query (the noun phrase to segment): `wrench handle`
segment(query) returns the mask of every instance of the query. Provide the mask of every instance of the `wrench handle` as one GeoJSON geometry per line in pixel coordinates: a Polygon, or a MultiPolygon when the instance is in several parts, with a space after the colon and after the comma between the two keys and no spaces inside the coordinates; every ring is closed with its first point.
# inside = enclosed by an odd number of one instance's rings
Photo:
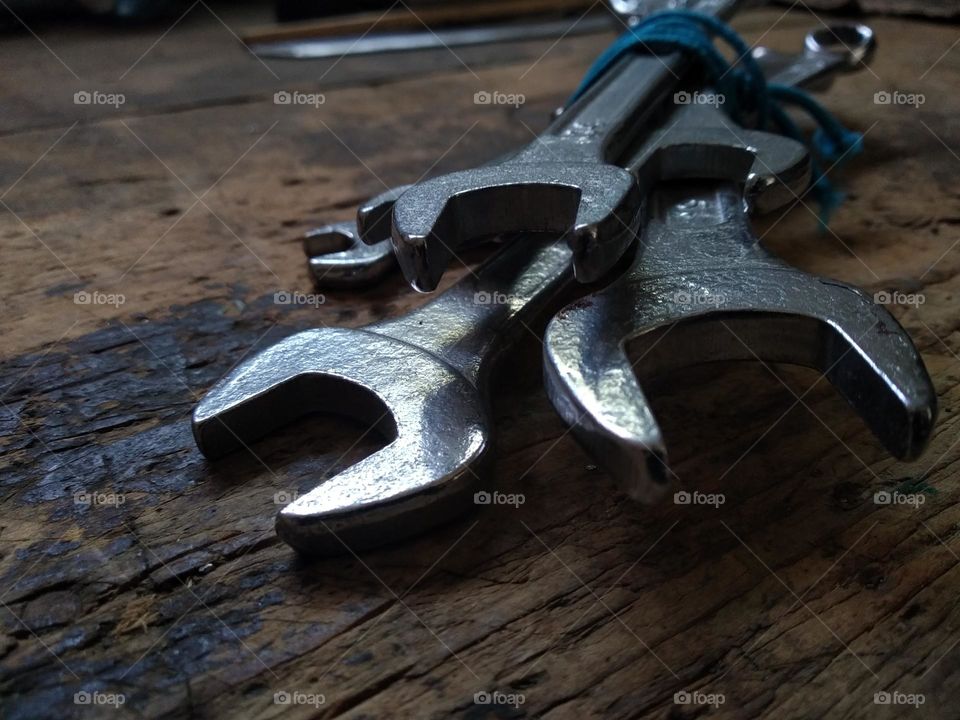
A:
{"type": "Polygon", "coordinates": [[[564,238],[526,236],[512,239],[475,271],[471,272],[435,299],[406,315],[371,325],[368,329],[418,346],[444,359],[477,387],[482,382],[485,372],[499,351],[509,346],[530,322],[534,322],[558,294],[572,284],[571,251],[564,238]]]}
{"type": "MultiPolygon", "coordinates": [[[[618,164],[631,140],[636,138],[691,66],[689,59],[679,53],[643,55],[631,52],[622,57],[548,127],[540,137],[516,156],[515,161],[528,163],[545,162],[585,162],[618,164]]],[[[723,19],[730,17],[742,4],[741,0],[694,0],[687,8],[723,19]]],[[[673,5],[658,0],[645,9],[647,13],[668,9],[673,5]]]]}
{"type": "Polygon", "coordinates": [[[681,54],[672,53],[664,56],[630,54],[622,58],[549,126],[540,137],[516,156],[513,161],[526,163],[547,162],[598,162],[615,164],[626,149],[625,144],[639,132],[681,78],[689,63],[681,54]]]}

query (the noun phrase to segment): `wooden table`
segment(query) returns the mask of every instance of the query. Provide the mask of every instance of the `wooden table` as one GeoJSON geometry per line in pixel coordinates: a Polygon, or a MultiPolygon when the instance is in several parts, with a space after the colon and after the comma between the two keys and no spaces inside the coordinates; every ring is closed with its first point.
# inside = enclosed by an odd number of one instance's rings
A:
{"type": "MultiPolygon", "coordinates": [[[[923,294],[924,304],[891,307],[922,350],[940,396],[941,418],[926,456],[910,466],[893,461],[830,386],[810,370],[732,363],[679,371],[648,385],[682,486],[726,495],[722,507],[634,506],[594,467],[553,412],[540,386],[538,340],[528,336],[503,370],[497,398],[497,487],[526,496],[521,508],[487,507],[417,539],[362,556],[309,562],[274,538],[275,494],[306,490],[382,445],[362,425],[316,417],[215,465],[203,460],[190,436],[190,410],[209,386],[242,358],[293,331],[319,325],[356,325],[404,311],[425,299],[406,290],[398,276],[365,292],[328,292],[322,307],[275,305],[275,291],[311,291],[299,237],[316,223],[347,218],[360,201],[392,184],[475,164],[530,139],[609,37],[597,36],[335,62],[261,62],[240,49],[232,33],[263,18],[248,9],[214,14],[201,3],[170,31],[50,30],[4,39],[0,139],[2,171],[2,518],[0,522],[0,681],[3,717],[689,717],[911,717],[912,708],[875,705],[875,692],[923,694],[923,716],[957,717],[960,651],[957,437],[960,263],[959,53],[956,27],[899,19],[872,19],[881,46],[871,70],[841,79],[824,99],[847,123],[867,134],[867,150],[841,176],[849,197],[825,234],[808,207],[762,221],[768,245],[798,266],[866,287],[923,294]],[[521,108],[473,105],[479,90],[524,93],[521,108]],[[923,505],[878,506],[874,493],[897,488],[923,494],[923,505]],[[924,93],[920,107],[874,104],[879,90],[924,93]],[[320,107],[274,104],[280,90],[324,93],[320,107]],[[122,105],[76,105],[78,91],[124,94],[122,105]],[[674,703],[677,692],[711,694],[720,707],[674,703]],[[125,700],[119,708],[75,704],[77,692],[97,692],[96,701],[125,700]],[[500,693],[492,705],[474,702],[482,691],[500,693]],[[286,691],[297,705],[274,703],[286,691]]],[[[750,39],[791,51],[816,17],[773,10],[747,14],[736,23],[750,39]]]]}

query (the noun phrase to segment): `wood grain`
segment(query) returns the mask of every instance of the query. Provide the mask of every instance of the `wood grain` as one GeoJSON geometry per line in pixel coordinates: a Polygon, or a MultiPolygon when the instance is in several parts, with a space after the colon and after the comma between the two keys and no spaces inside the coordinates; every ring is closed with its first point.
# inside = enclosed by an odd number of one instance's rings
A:
{"type": "MultiPolygon", "coordinates": [[[[275,79],[203,12],[169,34],[116,86],[98,86],[99,78],[119,76],[156,38],[106,38],[92,55],[93,29],[46,34],[42,40],[83,78],[78,81],[28,34],[0,48],[16,65],[1,79],[11,101],[0,116],[2,338],[0,436],[0,713],[4,718],[133,717],[567,717],[895,718],[912,709],[873,704],[876,691],[924,694],[924,717],[954,717],[960,663],[956,418],[960,389],[955,295],[960,289],[957,88],[960,67],[955,28],[913,21],[873,20],[881,45],[872,69],[840,80],[824,100],[848,123],[867,134],[867,152],[842,172],[848,198],[827,233],[818,234],[813,207],[762,220],[765,242],[800,267],[864,286],[924,293],[924,304],[892,308],[921,347],[941,399],[941,419],[927,455],[913,466],[892,461],[829,385],[807,370],[739,364],[692,368],[647,383],[683,487],[726,494],[722,507],[631,506],[569,436],[540,390],[538,339],[531,332],[504,367],[495,406],[499,436],[492,484],[526,496],[522,507],[488,507],[412,541],[359,556],[308,562],[298,558],[272,535],[276,494],[306,490],[377,448],[382,440],[345,421],[315,417],[216,465],[204,461],[193,444],[188,417],[199,395],[247,354],[306,326],[361,324],[423,303],[395,277],[369,291],[329,293],[320,309],[273,304],[276,290],[311,290],[297,236],[314,223],[348,218],[357,202],[389,185],[483,161],[530,139],[608,38],[588,37],[483,49],[457,59],[443,51],[400,60],[357,59],[322,74],[329,65],[285,66],[275,79]],[[128,93],[120,108],[73,106],[72,93],[82,87],[128,93]],[[272,92],[293,87],[326,95],[320,107],[274,105],[272,92]],[[911,488],[926,499],[920,507],[876,505],[875,491],[911,488]],[[526,94],[520,109],[472,104],[481,89],[526,94]],[[873,104],[879,90],[925,93],[921,107],[873,104]],[[120,709],[76,705],[75,692],[123,693],[120,709]],[[673,702],[682,690],[724,696],[718,709],[673,702]],[[281,691],[325,696],[322,706],[274,704],[281,691]],[[125,296],[117,306],[75,304],[80,291],[125,296]],[[96,493],[115,504],[78,504],[76,493],[96,493]],[[496,704],[475,704],[481,691],[500,691],[496,704]]],[[[809,15],[766,11],[738,21],[748,36],[787,51],[815,21],[809,15]]]]}

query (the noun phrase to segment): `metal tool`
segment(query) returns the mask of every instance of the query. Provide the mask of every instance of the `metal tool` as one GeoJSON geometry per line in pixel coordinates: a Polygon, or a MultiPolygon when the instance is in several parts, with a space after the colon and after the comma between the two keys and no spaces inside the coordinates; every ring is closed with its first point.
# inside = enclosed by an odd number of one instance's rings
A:
{"type": "Polygon", "coordinates": [[[809,32],[805,37],[803,52],[800,56],[782,53],[763,47],[754,48],[752,54],[757,61],[762,63],[769,81],[794,86],[803,86],[813,89],[824,89],[830,85],[836,70],[853,70],[868,62],[875,49],[876,43],[873,30],[868,26],[858,23],[846,23],[822,27],[809,32]]]}
{"type": "Polygon", "coordinates": [[[442,27],[471,25],[524,18],[588,12],[594,4],[592,0],[476,0],[468,4],[444,2],[440,3],[414,3],[416,9],[387,0],[329,0],[321,5],[308,0],[281,0],[281,5],[292,5],[299,1],[300,7],[278,7],[277,17],[281,23],[246,29],[241,32],[241,40],[246,44],[264,41],[364,35],[383,31],[436,29],[442,27]]]}
{"type": "MultiPolygon", "coordinates": [[[[562,240],[546,244],[528,236],[504,246],[486,264],[428,304],[406,316],[358,329],[325,328],[298,333],[244,362],[214,387],[194,410],[193,429],[199,448],[212,459],[265,435],[286,422],[312,411],[343,412],[374,425],[391,441],[387,447],[318,486],[279,512],[276,530],[287,543],[308,554],[341,553],[344,542],[355,548],[386,543],[442,522],[465,506],[492,443],[487,396],[492,363],[505,346],[551,304],[550,300],[572,284],[571,251],[562,240]]],[[[784,154],[764,159],[797,184],[805,179],[805,149],[783,138],[784,154]]],[[[387,208],[374,199],[360,216],[372,226],[387,208]]],[[[661,135],[665,159],[674,152],[687,152],[661,135]]],[[[775,181],[758,183],[758,196],[777,193],[775,181]]],[[[684,165],[664,162],[664,170],[684,165]]]]}
{"type": "Polygon", "coordinates": [[[237,448],[310,411],[343,412],[375,427],[390,440],[388,446],[350,467],[282,509],[277,518],[277,532],[284,541],[305,553],[342,553],[345,543],[356,549],[416,533],[466,508],[481,471],[479,467],[489,454],[492,432],[487,403],[490,369],[497,356],[570,280],[570,250],[565,244],[528,237],[504,247],[476,272],[413,313],[358,329],[324,328],[297,333],[241,364],[211,390],[193,412],[194,435],[201,451],[211,459],[237,448]]]}
{"type": "MultiPolygon", "coordinates": [[[[329,287],[357,287],[375,283],[395,267],[393,247],[390,238],[390,216],[394,202],[409,186],[405,185],[375,197],[359,209],[364,235],[371,240],[383,238],[369,244],[360,241],[360,233],[353,222],[338,222],[312,230],[305,236],[305,249],[309,259],[310,272],[318,285],[329,287]]],[[[875,48],[875,37],[872,29],[865,25],[852,23],[818,28],[806,33],[801,54],[782,53],[763,47],[754,48],[753,54],[770,82],[822,90],[828,88],[837,72],[852,70],[869,60],[875,48]]]]}
{"type": "Polygon", "coordinates": [[[315,283],[320,286],[335,288],[364,286],[376,282],[395,266],[391,244],[389,240],[390,220],[394,202],[409,186],[400,185],[372,198],[359,208],[356,221],[337,222],[311,230],[304,236],[304,249],[309,259],[308,264],[315,283]],[[361,230],[372,236],[379,235],[387,239],[369,245],[360,241],[361,230]]]}
{"type": "MultiPolygon", "coordinates": [[[[784,263],[761,248],[749,225],[742,183],[753,175],[752,188],[767,197],[760,205],[773,206],[791,198],[770,190],[773,179],[795,194],[803,188],[782,137],[736,130],[718,109],[700,106],[685,108],[665,134],[692,141],[701,135],[710,139],[698,148],[701,173],[689,177],[718,179],[659,184],[653,194],[632,267],[612,285],[560,311],[547,327],[544,349],[545,384],[552,403],[588,451],[617,478],[631,498],[652,502],[669,488],[666,447],[655,418],[633,372],[648,378],[665,369],[727,359],[756,359],[807,366],[821,371],[862,417],[881,442],[896,458],[916,458],[931,434],[937,406],[935,391],[916,348],[897,320],[862,291],[838,281],[807,274],[784,263]],[[741,184],[721,179],[724,168],[742,167],[741,184]]],[[[658,148],[638,152],[637,163],[646,167],[658,148]]]]}
{"type": "MultiPolygon", "coordinates": [[[[632,175],[617,164],[633,143],[644,136],[653,115],[684,73],[689,62],[681,53],[660,56],[630,54],[622,58],[544,131],[538,138],[505,162],[439,176],[413,185],[397,199],[393,211],[392,237],[400,268],[413,287],[424,292],[435,289],[450,258],[461,247],[480,238],[527,232],[564,234],[572,249],[575,276],[582,282],[593,282],[609,271],[634,239],[630,230],[640,206],[639,191],[632,175]]],[[[736,8],[737,0],[702,0],[694,6],[700,11],[726,17],[736,8]]]]}
{"type": "Polygon", "coordinates": [[[448,48],[544,38],[563,37],[607,31],[610,27],[610,19],[602,14],[591,14],[583,17],[533,22],[528,21],[460,28],[439,28],[431,30],[378,33],[346,37],[302,38],[250,43],[248,49],[258,57],[278,59],[316,59],[410,51],[437,48],[448,48]]]}

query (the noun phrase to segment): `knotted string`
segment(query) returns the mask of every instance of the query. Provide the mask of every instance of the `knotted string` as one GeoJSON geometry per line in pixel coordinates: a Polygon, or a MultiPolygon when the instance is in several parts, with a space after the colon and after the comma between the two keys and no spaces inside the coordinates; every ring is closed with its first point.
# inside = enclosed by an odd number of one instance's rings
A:
{"type": "Polygon", "coordinates": [[[844,197],[827,178],[820,161],[837,166],[862,151],[863,135],[849,129],[805,91],[791,86],[769,83],[747,44],[730,26],[715,17],[694,11],[664,11],[649,16],[623,34],[597,58],[566,105],[575,101],[623,56],[631,51],[661,54],[680,52],[695,60],[708,85],[724,96],[723,108],[739,125],[765,130],[772,128],[778,132],[806,144],[811,151],[812,191],[820,206],[822,222],[825,226],[832,211],[841,204],[844,197]],[[819,127],[808,140],[784,108],[785,104],[805,111],[819,127]],[[736,54],[737,64],[730,64],[714,44],[714,38],[721,38],[736,54]]]}

